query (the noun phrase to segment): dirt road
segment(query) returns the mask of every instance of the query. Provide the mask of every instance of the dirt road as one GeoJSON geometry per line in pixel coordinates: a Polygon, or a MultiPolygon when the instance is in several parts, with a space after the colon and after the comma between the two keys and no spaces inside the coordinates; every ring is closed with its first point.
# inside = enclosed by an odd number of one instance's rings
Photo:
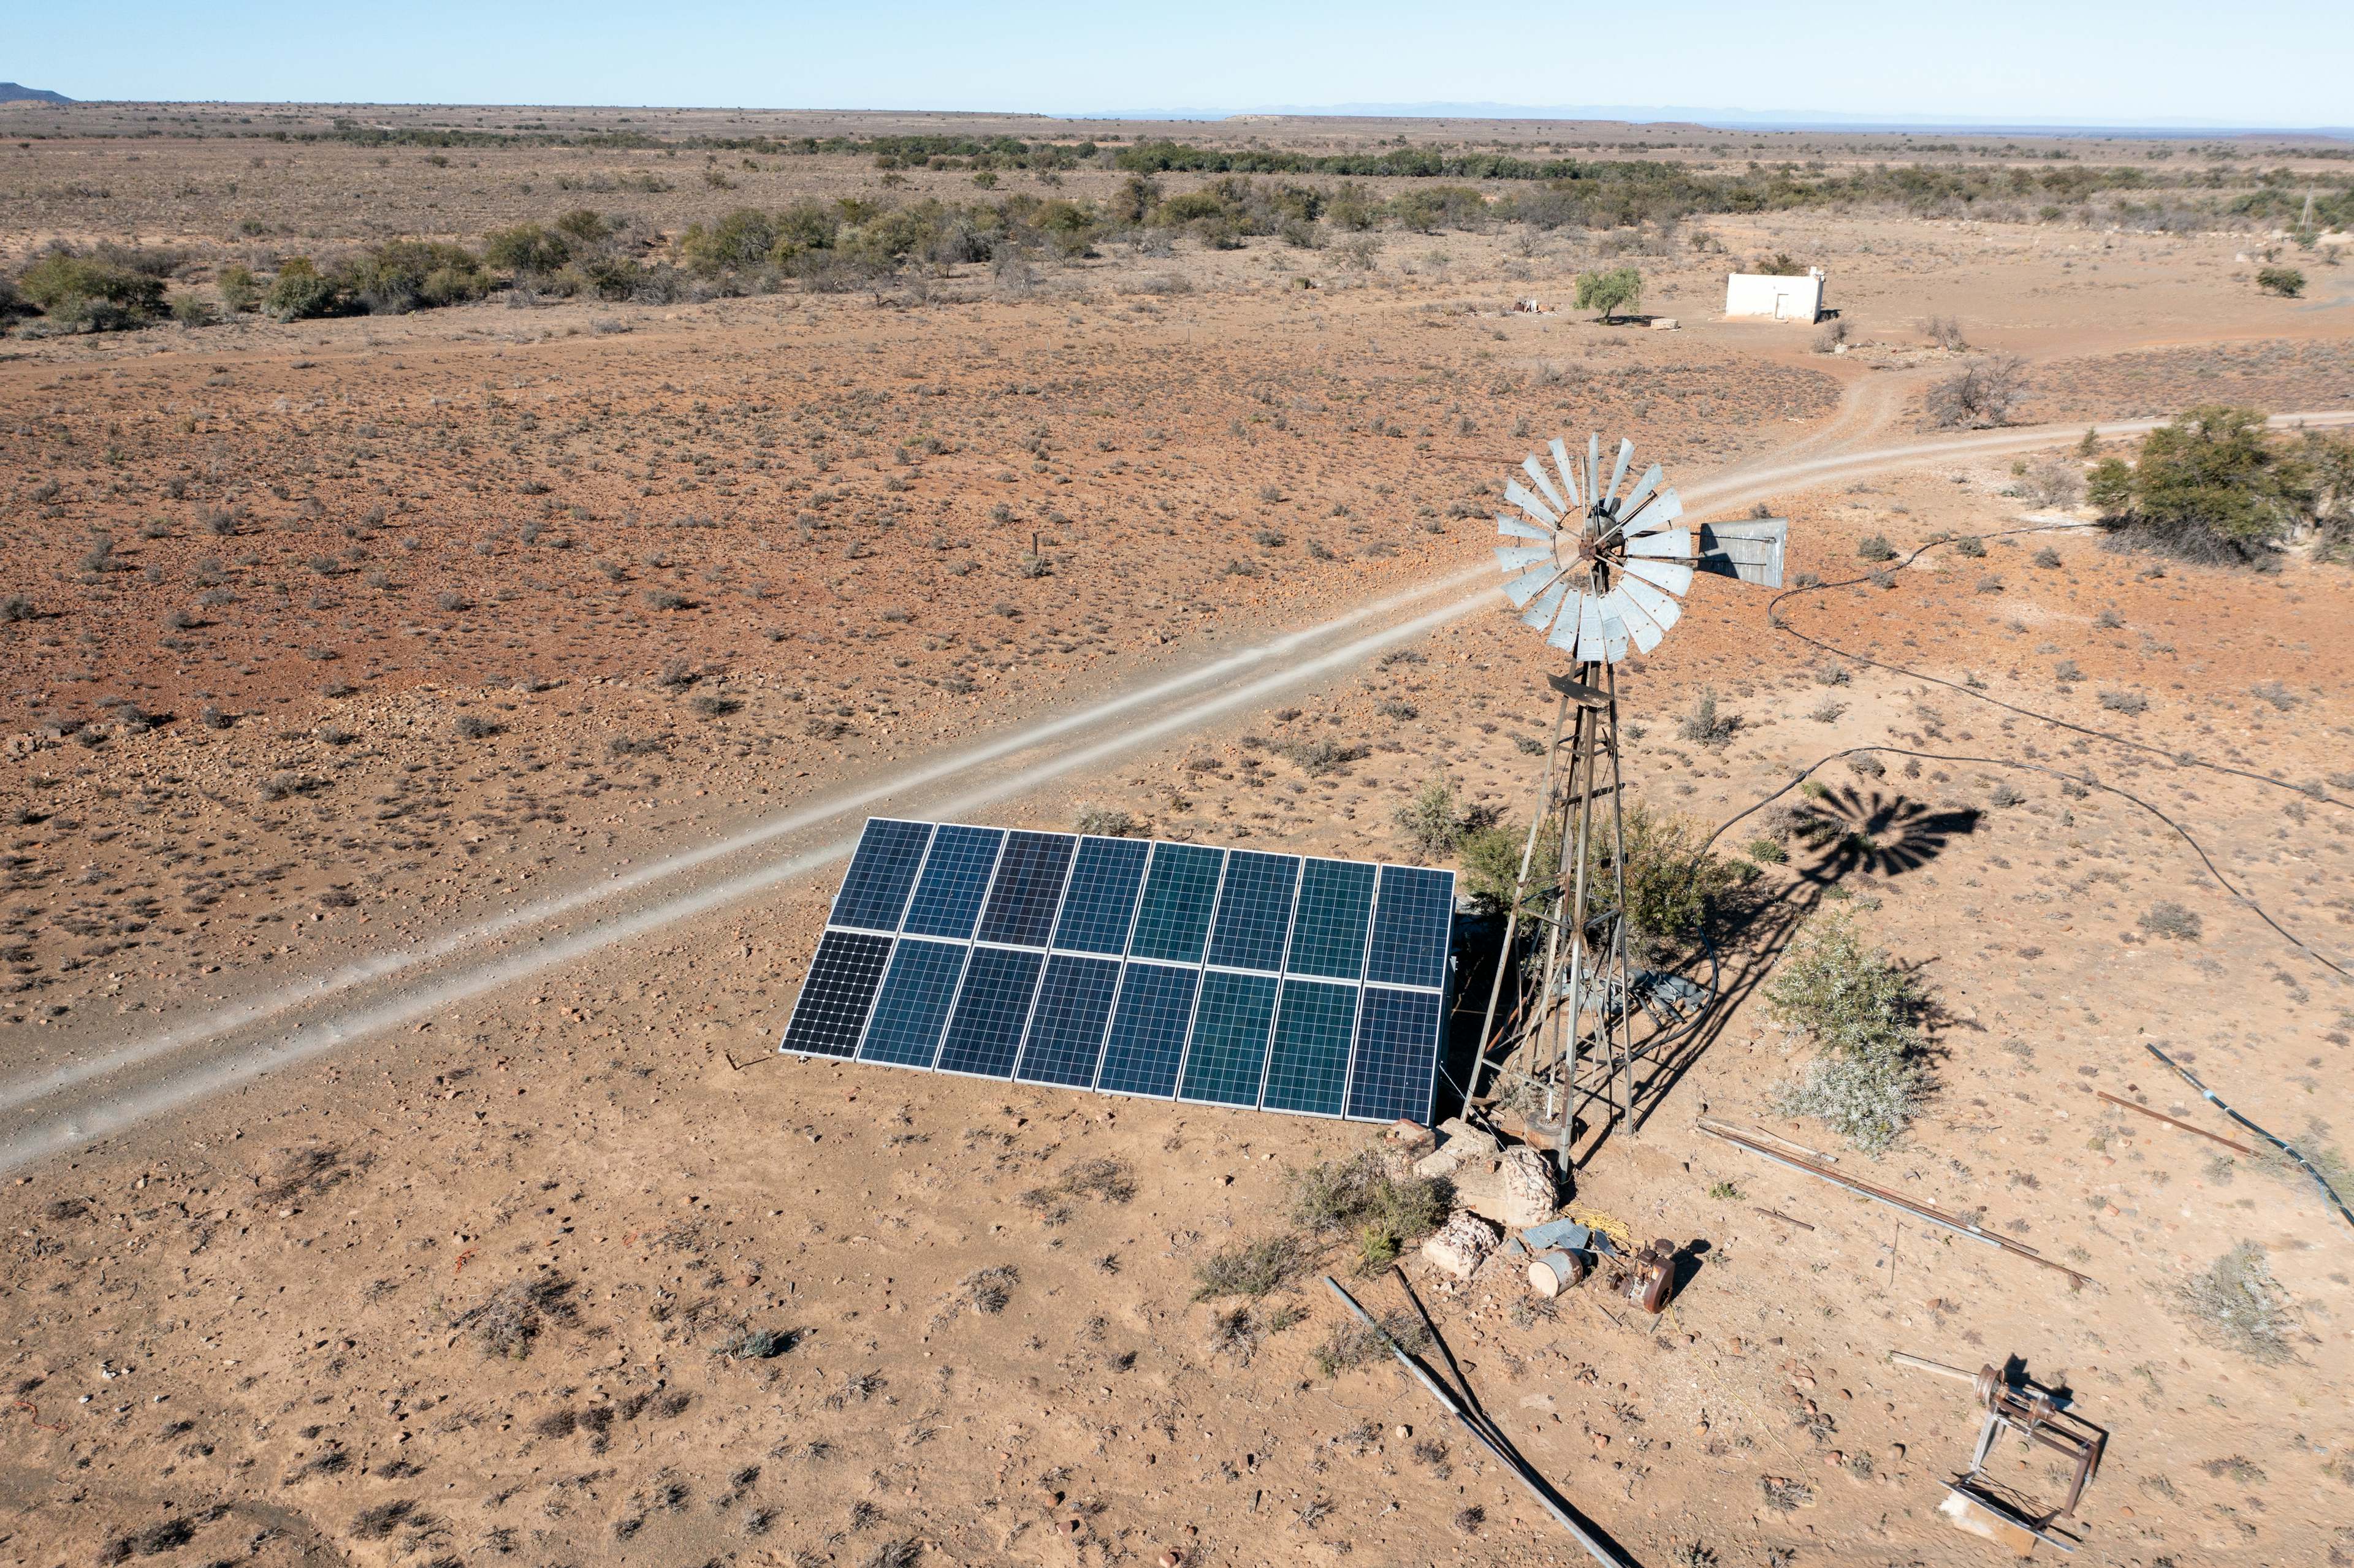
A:
{"type": "MultiPolygon", "coordinates": [[[[704,845],[450,933],[426,946],[391,951],[201,1015],[108,1051],[0,1085],[0,1171],[13,1171],[373,1035],[612,947],[726,907],[828,866],[846,855],[866,814],[963,817],[1361,666],[1380,652],[1495,605],[1494,571],[1483,562],[1310,628],[1214,659],[1184,673],[1016,728],[880,781],[751,825],[704,845]]],[[[1998,430],[1818,455],[1736,468],[1681,488],[1691,514],[1723,513],[1796,489],[1955,461],[2050,448],[2080,440],[2082,426],[1998,430]]],[[[2274,427],[2354,425],[2354,409],[2276,416],[2274,427]]],[[[2136,436],[2160,422],[2147,419],[2097,426],[2103,437],[2136,436]]]]}

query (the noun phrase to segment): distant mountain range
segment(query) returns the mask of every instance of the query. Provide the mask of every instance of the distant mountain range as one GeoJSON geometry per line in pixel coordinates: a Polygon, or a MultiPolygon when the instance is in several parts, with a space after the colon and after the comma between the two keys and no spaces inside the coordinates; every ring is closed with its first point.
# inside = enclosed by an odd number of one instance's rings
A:
{"type": "Polygon", "coordinates": [[[69,104],[75,101],[55,91],[29,88],[15,82],[0,81],[0,102],[33,101],[58,104],[69,104]]]}
{"type": "Polygon", "coordinates": [[[2211,121],[2164,119],[2135,123],[2066,118],[2006,120],[1914,115],[1867,115],[1828,111],[1642,105],[1519,105],[1491,102],[1423,102],[1419,103],[1345,103],[1316,106],[1272,105],[1240,111],[1175,109],[1065,116],[1072,119],[1184,120],[1225,121],[1262,115],[1506,121],[1573,121],[1691,125],[1719,129],[1906,133],[2114,135],[2152,137],[2194,134],[2237,135],[2266,133],[2354,138],[2354,127],[2297,127],[2238,125],[2211,121]]]}

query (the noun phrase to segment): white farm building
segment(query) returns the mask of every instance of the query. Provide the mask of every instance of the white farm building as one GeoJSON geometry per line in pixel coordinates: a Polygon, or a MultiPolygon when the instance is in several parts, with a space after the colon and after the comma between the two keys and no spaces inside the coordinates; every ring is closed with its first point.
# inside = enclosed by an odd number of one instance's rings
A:
{"type": "Polygon", "coordinates": [[[1728,317],[1759,317],[1811,323],[1820,319],[1824,309],[1825,273],[1819,268],[1810,268],[1805,276],[1732,273],[1728,278],[1725,313],[1728,317]]]}

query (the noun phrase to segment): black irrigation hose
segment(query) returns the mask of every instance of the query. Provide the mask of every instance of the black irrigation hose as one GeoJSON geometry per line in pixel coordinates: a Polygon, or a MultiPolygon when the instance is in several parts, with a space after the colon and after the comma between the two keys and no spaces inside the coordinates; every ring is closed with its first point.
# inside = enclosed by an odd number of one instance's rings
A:
{"type": "Polygon", "coordinates": [[[2349,1225],[2354,1225],[2354,1213],[2323,1174],[2296,1149],[2243,1116],[2205,1086],[2195,1075],[2154,1044],[2145,1044],[2145,1048],[2194,1087],[2208,1101],[2239,1125],[2270,1143],[2303,1168],[2349,1225]]]}
{"type": "Polygon", "coordinates": [[[2354,979],[2354,971],[2324,955],[2279,924],[2261,905],[2232,884],[2195,837],[2177,821],[2148,801],[2121,788],[2080,777],[2054,768],[2007,758],[1933,753],[1884,745],[1869,745],[1834,752],[1810,764],[1784,786],[1719,825],[1700,846],[1703,852],[1733,826],[1797,787],[1818,769],[1844,757],[1879,753],[1945,762],[2014,768],[2047,774],[2076,787],[2115,794],[2144,810],[2172,830],[2186,842],[2225,891],[2284,938],[2322,966],[2343,978],[2354,979]]]}
{"type": "MultiPolygon", "coordinates": [[[[2250,770],[2207,761],[2185,752],[2176,752],[2008,703],[1963,683],[1858,654],[1797,630],[1783,620],[1778,609],[1785,599],[1869,583],[1877,573],[1855,578],[1792,588],[1776,596],[1767,605],[1768,625],[1814,647],[1866,666],[1885,670],[1956,691],[1968,698],[2091,738],[2163,758],[2179,767],[2209,770],[2291,790],[2307,800],[2354,810],[2354,803],[2334,797],[2317,787],[2310,789],[2250,770]]],[[[2078,524],[2040,524],[1969,535],[1957,535],[1924,544],[1882,572],[1903,568],[1931,549],[1966,538],[1985,539],[2077,528],[2078,524]]]]}

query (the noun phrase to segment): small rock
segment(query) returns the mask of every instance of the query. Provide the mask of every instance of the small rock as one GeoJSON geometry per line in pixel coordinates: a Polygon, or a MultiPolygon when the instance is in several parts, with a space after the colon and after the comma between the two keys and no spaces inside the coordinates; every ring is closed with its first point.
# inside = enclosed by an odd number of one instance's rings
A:
{"type": "Polygon", "coordinates": [[[1469,1280],[1495,1248],[1500,1239],[1497,1232],[1485,1221],[1467,1210],[1457,1210],[1444,1227],[1423,1243],[1422,1255],[1433,1265],[1457,1279],[1469,1280]]]}

